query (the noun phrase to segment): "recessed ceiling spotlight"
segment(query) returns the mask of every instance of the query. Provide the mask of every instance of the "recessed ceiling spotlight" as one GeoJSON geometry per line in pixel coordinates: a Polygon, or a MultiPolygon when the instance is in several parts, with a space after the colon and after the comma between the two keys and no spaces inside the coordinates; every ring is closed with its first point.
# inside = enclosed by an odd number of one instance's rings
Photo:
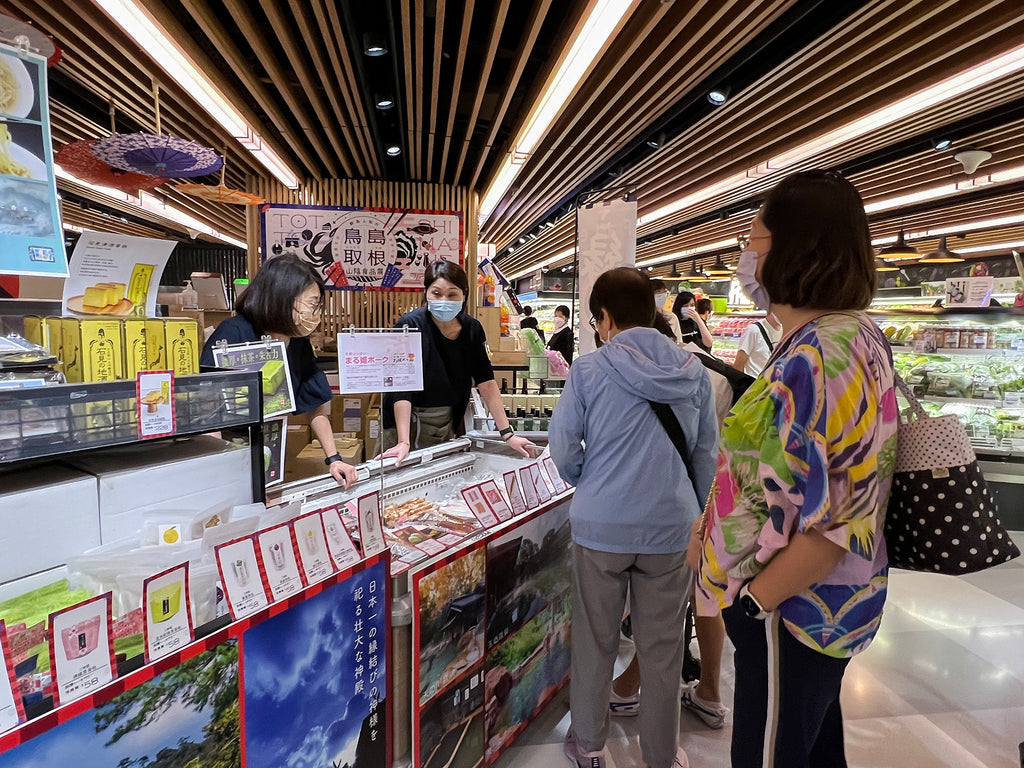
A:
{"type": "Polygon", "coordinates": [[[394,106],[394,100],[390,96],[378,95],[375,98],[376,107],[381,110],[388,110],[394,106]]]}
{"type": "Polygon", "coordinates": [[[717,88],[708,92],[707,97],[709,102],[716,106],[724,105],[727,101],[730,95],[730,88],[727,86],[717,88]]]}
{"type": "Polygon", "coordinates": [[[377,35],[365,34],[363,37],[363,46],[364,54],[371,57],[377,57],[385,55],[389,52],[383,42],[377,35]]]}
{"type": "Polygon", "coordinates": [[[519,243],[522,244],[526,243],[526,239],[525,236],[521,236],[518,240],[519,243]]]}
{"type": "Polygon", "coordinates": [[[386,152],[388,156],[395,157],[401,154],[402,150],[400,146],[396,145],[392,145],[387,147],[386,152]]]}
{"type": "Polygon", "coordinates": [[[933,148],[937,151],[942,151],[948,149],[952,143],[952,139],[948,137],[941,137],[936,139],[931,140],[933,148]]]}

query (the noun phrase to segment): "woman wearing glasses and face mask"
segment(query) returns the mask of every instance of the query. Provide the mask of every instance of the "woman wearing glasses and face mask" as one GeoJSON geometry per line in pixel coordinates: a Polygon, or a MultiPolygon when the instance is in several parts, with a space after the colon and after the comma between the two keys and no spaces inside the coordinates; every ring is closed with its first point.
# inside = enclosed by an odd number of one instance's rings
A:
{"type": "Polygon", "coordinates": [[[204,347],[201,359],[201,365],[214,366],[213,349],[220,340],[230,344],[259,341],[265,334],[286,344],[288,369],[294,395],[297,414],[307,414],[311,431],[325,450],[325,460],[333,477],[347,488],[356,478],[355,467],[344,463],[334,447],[333,433],[329,417],[332,393],[325,374],[317,367],[314,352],[308,337],[320,325],[323,305],[324,288],[320,277],[310,265],[295,255],[285,254],[271,259],[264,264],[236,302],[235,307],[237,314],[219,325],[204,347]]]}
{"type": "Polygon", "coordinates": [[[473,382],[490,410],[500,435],[513,449],[526,456],[530,441],[514,434],[505,415],[504,406],[485,346],[486,340],[482,324],[465,313],[469,287],[466,272],[455,263],[439,260],[428,265],[424,278],[424,306],[400,317],[395,326],[419,330],[422,346],[423,374],[423,391],[391,393],[384,397],[383,428],[378,450],[384,450],[377,458],[394,457],[400,465],[411,450],[437,445],[464,433],[464,418],[473,382]]]}

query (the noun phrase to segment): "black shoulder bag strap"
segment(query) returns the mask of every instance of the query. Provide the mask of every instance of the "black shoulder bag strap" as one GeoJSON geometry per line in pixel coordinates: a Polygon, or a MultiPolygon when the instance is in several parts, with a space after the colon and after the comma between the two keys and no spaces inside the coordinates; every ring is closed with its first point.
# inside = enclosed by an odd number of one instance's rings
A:
{"type": "Polygon", "coordinates": [[[774,351],[774,345],[761,322],[756,320],[755,323],[768,347],[770,353],[774,351]]]}
{"type": "Polygon", "coordinates": [[[683,462],[695,493],[697,492],[696,482],[683,430],[675,414],[670,405],[647,400],[648,403],[667,433],[683,462]]]}

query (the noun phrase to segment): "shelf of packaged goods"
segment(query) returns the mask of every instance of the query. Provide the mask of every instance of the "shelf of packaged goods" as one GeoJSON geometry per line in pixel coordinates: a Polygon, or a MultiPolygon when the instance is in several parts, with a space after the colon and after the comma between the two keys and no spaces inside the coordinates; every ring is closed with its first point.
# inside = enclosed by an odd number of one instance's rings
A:
{"type": "MultiPolygon", "coordinates": [[[[135,380],[121,381],[0,390],[0,463],[53,456],[95,448],[138,442],[137,385],[135,380]]],[[[186,436],[233,428],[253,427],[261,422],[261,380],[258,372],[223,371],[177,377],[174,381],[175,437],[186,436]]]]}
{"type": "Polygon", "coordinates": [[[867,312],[870,316],[885,317],[901,316],[911,318],[916,317],[927,318],[969,316],[973,319],[991,319],[996,321],[1004,319],[1015,318],[1024,315],[1024,308],[1003,306],[1001,307],[958,307],[954,308],[940,307],[923,307],[907,308],[885,307],[869,307],[867,312]]]}
{"type": "Polygon", "coordinates": [[[918,350],[911,346],[896,344],[891,344],[893,352],[911,355],[972,356],[986,357],[990,356],[997,357],[1016,356],[1021,354],[1020,350],[1001,348],[937,348],[933,351],[918,350]]]}
{"type": "Polygon", "coordinates": [[[957,404],[981,407],[985,407],[1005,409],[1021,409],[1021,404],[1020,400],[1011,401],[987,399],[961,398],[927,395],[918,397],[922,402],[931,402],[943,404],[957,404]]]}

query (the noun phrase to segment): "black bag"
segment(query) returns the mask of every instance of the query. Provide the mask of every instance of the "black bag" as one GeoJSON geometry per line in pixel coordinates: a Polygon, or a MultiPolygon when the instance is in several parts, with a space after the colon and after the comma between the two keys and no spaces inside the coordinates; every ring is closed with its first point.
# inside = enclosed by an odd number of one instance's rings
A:
{"type": "Polygon", "coordinates": [[[929,416],[904,381],[897,374],[895,383],[910,405],[915,418],[899,422],[894,476],[885,519],[884,532],[890,565],[910,570],[957,575],[979,571],[1018,557],[1021,553],[999,521],[994,501],[988,490],[966,431],[956,415],[929,416]]]}
{"type": "Polygon", "coordinates": [[[732,405],[734,405],[756,379],[745,373],[734,368],[724,361],[711,355],[698,353],[693,353],[707,369],[718,373],[727,379],[732,389],[732,405]]]}

